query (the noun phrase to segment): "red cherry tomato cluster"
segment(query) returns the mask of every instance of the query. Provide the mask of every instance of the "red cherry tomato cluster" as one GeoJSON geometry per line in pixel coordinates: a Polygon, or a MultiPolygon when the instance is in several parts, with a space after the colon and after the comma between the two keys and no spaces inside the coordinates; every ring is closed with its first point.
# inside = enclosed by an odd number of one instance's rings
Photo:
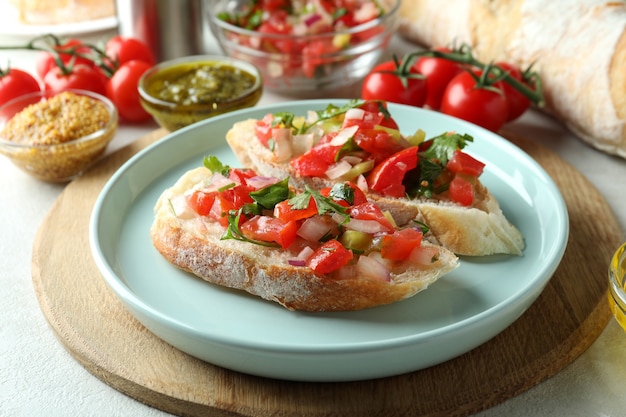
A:
{"type": "Polygon", "coordinates": [[[117,108],[121,118],[131,122],[139,122],[147,120],[151,117],[141,106],[137,86],[139,79],[145,71],[155,64],[155,58],[147,45],[137,39],[119,36],[115,36],[109,39],[102,48],[84,43],[77,39],[70,39],[63,41],[51,35],[35,39],[24,46],[6,48],[10,49],[23,49],[39,51],[35,61],[36,75],[11,67],[5,71],[0,71],[0,104],[24,94],[44,90],[57,92],[69,89],[79,89],[91,91],[108,97],[117,108]]]}
{"type": "Polygon", "coordinates": [[[541,85],[537,74],[529,70],[523,71],[511,63],[503,62],[484,64],[475,59],[468,47],[464,46],[459,49],[439,48],[407,55],[401,62],[396,59],[379,64],[368,74],[363,83],[361,95],[364,100],[382,100],[421,107],[425,107],[469,121],[493,131],[498,131],[505,124],[518,118],[534,103],[542,106],[541,85]]]}

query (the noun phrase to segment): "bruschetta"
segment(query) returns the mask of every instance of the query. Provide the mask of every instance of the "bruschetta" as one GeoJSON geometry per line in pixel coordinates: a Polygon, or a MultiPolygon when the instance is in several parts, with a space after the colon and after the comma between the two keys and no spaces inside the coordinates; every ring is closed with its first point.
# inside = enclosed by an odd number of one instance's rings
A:
{"type": "Polygon", "coordinates": [[[204,166],[191,170],[161,194],[155,206],[154,219],[150,232],[154,246],[170,263],[211,283],[241,290],[281,305],[290,310],[319,311],[351,311],[393,303],[415,295],[458,266],[459,260],[453,252],[423,240],[424,225],[414,222],[399,229],[388,214],[367,200],[359,188],[349,182],[338,182],[329,189],[294,191],[288,186],[288,180],[259,176],[251,169],[234,169],[224,165],[214,157],[206,157],[204,166]]]}
{"type": "Polygon", "coordinates": [[[369,200],[391,213],[397,224],[404,225],[415,220],[428,224],[430,231],[428,238],[459,255],[478,256],[501,254],[521,255],[525,245],[523,235],[504,215],[497,200],[479,178],[485,165],[462,150],[474,140],[472,136],[456,132],[445,132],[427,139],[425,132],[420,130],[409,136],[402,135],[383,102],[372,101],[366,102],[353,101],[341,107],[332,105],[304,116],[287,113],[269,114],[260,120],[249,119],[236,123],[227,134],[227,142],[241,163],[262,175],[290,179],[292,185],[297,189],[330,187],[337,182],[352,181],[365,192],[369,200]]]}

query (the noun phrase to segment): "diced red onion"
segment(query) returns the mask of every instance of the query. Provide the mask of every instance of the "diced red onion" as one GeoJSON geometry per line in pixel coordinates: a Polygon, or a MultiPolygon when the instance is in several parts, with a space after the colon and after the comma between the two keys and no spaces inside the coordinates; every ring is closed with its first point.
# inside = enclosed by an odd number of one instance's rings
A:
{"type": "Polygon", "coordinates": [[[323,237],[327,234],[330,230],[329,224],[326,223],[321,216],[314,216],[305,220],[297,231],[297,235],[308,241],[315,242],[319,241],[323,237]]]}
{"type": "Polygon", "coordinates": [[[344,144],[351,138],[352,138],[359,128],[357,125],[354,125],[341,130],[340,130],[336,136],[330,141],[330,145],[335,146],[340,146],[344,144]]]}
{"type": "Polygon", "coordinates": [[[414,249],[409,256],[409,262],[419,265],[427,266],[431,265],[437,257],[439,253],[437,248],[429,246],[421,246],[414,249]]]}
{"type": "Polygon", "coordinates": [[[363,161],[363,158],[362,158],[358,156],[351,155],[347,155],[342,158],[342,159],[354,166],[355,165],[363,161]]]}
{"type": "Polygon", "coordinates": [[[363,109],[355,108],[351,108],[346,111],[345,115],[344,120],[361,120],[363,119],[365,115],[365,111],[363,109]]]}
{"type": "Polygon", "coordinates": [[[338,224],[342,224],[345,228],[369,234],[373,234],[386,232],[387,228],[377,221],[375,220],[353,219],[352,217],[347,223],[342,223],[345,217],[338,213],[334,213],[332,217],[338,224]]]}
{"type": "Polygon", "coordinates": [[[280,181],[277,177],[254,176],[250,178],[246,179],[246,184],[256,189],[260,189],[274,184],[280,181]]]}
{"type": "Polygon", "coordinates": [[[332,180],[342,177],[344,175],[352,169],[352,165],[344,160],[342,160],[330,166],[325,173],[328,178],[332,180]]]}
{"type": "Polygon", "coordinates": [[[237,180],[232,179],[226,177],[219,173],[214,173],[210,180],[208,184],[203,190],[209,192],[218,190],[228,186],[232,184],[237,184],[237,180]]]}
{"type": "Polygon", "coordinates": [[[305,153],[310,150],[313,146],[315,141],[315,135],[312,133],[308,133],[306,134],[302,134],[293,136],[292,145],[292,151],[295,156],[301,155],[305,153]]]}
{"type": "Polygon", "coordinates": [[[293,36],[303,36],[307,34],[308,32],[308,26],[304,23],[297,23],[292,26],[292,32],[293,36]]]}
{"type": "Polygon", "coordinates": [[[362,277],[372,278],[377,279],[388,282],[391,280],[390,270],[382,263],[378,261],[373,257],[369,256],[361,256],[358,260],[356,266],[358,274],[362,277]]]}
{"type": "Polygon", "coordinates": [[[317,112],[312,110],[308,110],[307,113],[307,122],[310,124],[312,124],[318,121],[319,120],[319,116],[317,112]]]}
{"type": "Polygon", "coordinates": [[[374,1],[364,3],[354,11],[353,15],[355,22],[361,23],[369,21],[376,18],[379,13],[378,7],[374,1]]]}
{"type": "Polygon", "coordinates": [[[190,206],[188,202],[188,197],[180,194],[173,197],[169,200],[173,211],[174,211],[175,216],[181,219],[189,219],[195,217],[196,213],[190,206]]]}
{"type": "Polygon", "coordinates": [[[288,128],[273,128],[272,131],[272,138],[274,141],[274,147],[273,152],[276,158],[276,162],[285,162],[291,159],[292,155],[293,155],[291,139],[291,130],[288,128]]]}
{"type": "Polygon", "coordinates": [[[298,253],[297,258],[306,261],[314,252],[314,251],[311,247],[307,246],[306,246],[298,253]]]}
{"type": "Polygon", "coordinates": [[[297,259],[289,259],[288,262],[289,265],[293,266],[302,267],[306,266],[306,262],[305,260],[297,259]]]}
{"type": "Polygon", "coordinates": [[[369,186],[366,179],[364,175],[362,175],[362,174],[358,176],[355,182],[358,188],[365,193],[367,193],[369,190],[369,186]]]}
{"type": "Polygon", "coordinates": [[[304,20],[304,22],[306,26],[310,26],[317,22],[317,21],[321,20],[322,16],[321,15],[316,13],[309,16],[304,20]]]}

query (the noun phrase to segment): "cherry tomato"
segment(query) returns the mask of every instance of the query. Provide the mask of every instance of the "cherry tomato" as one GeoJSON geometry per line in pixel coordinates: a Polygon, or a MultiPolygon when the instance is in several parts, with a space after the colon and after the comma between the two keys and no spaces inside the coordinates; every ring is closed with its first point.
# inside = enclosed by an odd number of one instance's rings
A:
{"type": "MultiPolygon", "coordinates": [[[[381,100],[420,107],[424,105],[427,93],[426,79],[406,77],[407,86],[404,86],[401,79],[402,75],[398,73],[398,64],[394,61],[387,61],[376,66],[365,78],[362,86],[361,97],[365,100],[381,100]]],[[[410,67],[408,75],[418,76],[420,75],[416,69],[410,67]]]]}
{"type": "Polygon", "coordinates": [[[120,35],[116,35],[108,40],[105,46],[105,53],[110,59],[117,62],[119,66],[131,60],[138,60],[143,61],[151,65],[154,65],[156,61],[154,55],[147,45],[140,40],[130,37],[124,37],[120,35]]]}
{"type": "MultiPolygon", "coordinates": [[[[525,96],[509,84],[504,81],[498,84],[503,90],[508,102],[508,113],[507,122],[513,121],[522,115],[530,106],[530,100],[525,96]]],[[[499,63],[495,64],[510,73],[509,75],[522,83],[524,83],[522,71],[517,67],[509,63],[501,62],[499,63]]]]}
{"type": "Polygon", "coordinates": [[[62,68],[58,67],[51,68],[45,76],[43,80],[45,89],[51,91],[63,91],[69,89],[79,89],[91,91],[103,95],[107,92],[105,88],[106,82],[106,78],[103,73],[94,67],[82,64],[77,64],[69,68],[69,73],[66,74],[62,68]]]}
{"type": "Polygon", "coordinates": [[[326,242],[314,251],[307,261],[308,266],[313,269],[316,273],[323,274],[327,274],[336,270],[345,265],[353,259],[353,253],[342,245],[339,241],[333,239],[326,242]]]}
{"type": "Polygon", "coordinates": [[[418,153],[419,147],[413,146],[398,152],[386,159],[374,168],[367,177],[367,181],[370,189],[384,195],[392,197],[405,197],[405,187],[402,182],[406,173],[411,170],[416,168],[418,164],[418,153]]]}
{"type": "MultiPolygon", "coordinates": [[[[440,111],[446,114],[451,115],[476,124],[492,131],[496,132],[503,126],[507,119],[508,113],[508,103],[503,92],[499,92],[484,88],[477,88],[475,80],[469,71],[463,71],[454,77],[449,83],[444,92],[440,111]]],[[[476,71],[474,73],[479,76],[480,72],[476,71]]]]}
{"type": "MultiPolygon", "coordinates": [[[[462,71],[462,67],[457,63],[443,58],[435,57],[427,57],[425,56],[418,59],[414,66],[417,71],[426,77],[427,95],[424,104],[432,109],[436,110],[440,109],[443,94],[450,80],[462,71]]],[[[435,48],[435,50],[443,52],[452,52],[447,48],[435,48]]]]}
{"type": "Polygon", "coordinates": [[[421,231],[410,228],[400,230],[388,235],[383,236],[381,244],[381,253],[382,257],[391,260],[402,261],[408,258],[413,250],[421,245],[423,235],[421,231]]]}
{"type": "Polygon", "coordinates": [[[151,117],[141,105],[137,88],[139,79],[143,74],[152,66],[144,61],[132,60],[121,65],[109,80],[106,85],[106,95],[116,106],[121,117],[129,121],[137,122],[149,120],[151,117]]]}
{"type": "MultiPolygon", "coordinates": [[[[71,50],[77,53],[88,55],[91,51],[89,47],[83,45],[81,41],[77,39],[69,39],[53,49],[59,53],[59,57],[64,65],[70,65],[71,61],[75,65],[80,64],[88,66],[94,66],[93,61],[85,57],[79,57],[63,52],[67,52],[71,50]]],[[[35,66],[36,72],[42,80],[51,69],[57,67],[56,57],[52,52],[42,51],[37,54],[35,61],[35,66]]]]}
{"type": "Polygon", "coordinates": [[[25,94],[41,91],[41,87],[38,81],[30,74],[21,70],[13,68],[10,68],[6,71],[0,72],[0,105],[12,99],[25,94]]]}

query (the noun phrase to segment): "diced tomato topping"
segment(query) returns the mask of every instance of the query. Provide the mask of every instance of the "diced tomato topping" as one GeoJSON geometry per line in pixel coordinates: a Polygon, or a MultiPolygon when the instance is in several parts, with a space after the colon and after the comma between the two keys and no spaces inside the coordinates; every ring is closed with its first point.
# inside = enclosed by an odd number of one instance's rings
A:
{"type": "Polygon", "coordinates": [[[320,143],[302,155],[291,160],[290,164],[291,166],[299,176],[308,177],[323,177],[331,164],[335,163],[335,157],[341,148],[341,146],[336,146],[329,143],[320,143]]]}
{"type": "Polygon", "coordinates": [[[452,158],[448,162],[446,166],[447,169],[455,173],[460,173],[477,177],[481,175],[485,166],[485,164],[477,160],[468,154],[459,150],[456,150],[452,158]]]}
{"type": "Polygon", "coordinates": [[[373,169],[367,177],[367,181],[370,189],[384,195],[392,197],[405,197],[405,188],[402,183],[407,172],[416,168],[418,164],[418,147],[414,146],[402,150],[387,158],[373,169]]]}
{"type": "Polygon", "coordinates": [[[367,202],[365,203],[353,206],[349,211],[350,216],[355,219],[366,220],[374,220],[381,224],[389,232],[393,232],[394,228],[389,219],[385,216],[380,208],[373,203],[367,202]]]}
{"type": "Polygon", "coordinates": [[[456,202],[464,206],[469,206],[473,204],[474,198],[474,188],[472,184],[466,179],[461,176],[456,175],[450,183],[448,191],[451,199],[456,202]]]}
{"type": "Polygon", "coordinates": [[[379,124],[382,126],[398,130],[398,125],[396,122],[388,112],[386,102],[377,100],[368,100],[361,105],[360,108],[368,111],[380,113],[383,115],[383,119],[379,124]]]}
{"type": "Polygon", "coordinates": [[[322,274],[328,274],[336,270],[349,263],[353,258],[353,253],[342,245],[339,241],[333,239],[326,242],[321,246],[315,250],[313,254],[307,259],[307,265],[317,273],[322,274]]]}
{"type": "Polygon", "coordinates": [[[290,165],[298,176],[305,177],[322,177],[329,168],[329,164],[318,157],[310,151],[291,160],[290,165]]]}
{"type": "Polygon", "coordinates": [[[198,214],[202,216],[208,215],[214,202],[217,192],[211,192],[195,191],[188,199],[188,203],[193,210],[198,214]]]}
{"type": "Polygon", "coordinates": [[[208,216],[217,221],[223,226],[226,227],[228,226],[228,214],[230,210],[234,210],[236,208],[232,201],[225,197],[223,193],[217,193],[215,199],[208,216]]]}
{"type": "Polygon", "coordinates": [[[367,129],[372,129],[376,126],[381,124],[385,116],[381,112],[375,111],[369,111],[362,108],[359,110],[363,110],[363,114],[361,118],[357,118],[345,117],[342,127],[345,128],[350,127],[355,125],[360,128],[367,129]]]}
{"type": "Polygon", "coordinates": [[[267,216],[262,216],[258,215],[253,217],[249,220],[240,225],[240,229],[243,234],[250,239],[268,242],[274,242],[278,244],[284,249],[288,248],[296,239],[297,223],[294,221],[285,222],[280,219],[267,216]]]}
{"type": "Polygon", "coordinates": [[[282,201],[275,205],[273,215],[278,218],[285,222],[291,221],[295,221],[305,219],[316,215],[318,211],[317,207],[313,198],[310,198],[309,204],[307,208],[301,209],[295,209],[290,205],[288,200],[282,201]]]}
{"type": "Polygon", "coordinates": [[[391,234],[383,236],[382,240],[381,253],[382,257],[391,260],[402,261],[408,258],[411,254],[413,250],[421,245],[423,235],[422,232],[416,229],[409,228],[405,229],[399,230],[391,234]]]}
{"type": "Polygon", "coordinates": [[[245,204],[255,202],[250,196],[250,192],[254,191],[254,188],[248,186],[240,185],[231,188],[223,191],[219,194],[224,198],[231,202],[234,209],[239,209],[245,204]]]}
{"type": "Polygon", "coordinates": [[[210,210],[206,215],[218,221],[221,225],[226,226],[228,225],[228,215],[230,211],[239,209],[245,204],[254,202],[249,193],[254,189],[247,186],[236,186],[220,192],[215,192],[215,198],[210,210]]]}
{"type": "Polygon", "coordinates": [[[381,162],[385,159],[404,149],[404,146],[396,141],[390,134],[385,131],[368,128],[361,128],[354,134],[354,140],[359,147],[371,154],[377,164],[381,162]]]}
{"type": "Polygon", "coordinates": [[[333,61],[332,54],[341,50],[331,42],[323,40],[313,40],[305,44],[301,51],[302,55],[302,68],[305,75],[310,78],[314,77],[317,67],[333,61]]]}
{"type": "Polygon", "coordinates": [[[273,115],[268,114],[261,120],[257,120],[255,124],[255,134],[257,138],[265,147],[269,147],[269,141],[272,136],[272,127],[273,115]]]}
{"type": "Polygon", "coordinates": [[[231,169],[229,175],[229,179],[231,179],[235,182],[240,185],[245,185],[247,179],[251,178],[256,176],[256,173],[251,169],[231,169]]]}

